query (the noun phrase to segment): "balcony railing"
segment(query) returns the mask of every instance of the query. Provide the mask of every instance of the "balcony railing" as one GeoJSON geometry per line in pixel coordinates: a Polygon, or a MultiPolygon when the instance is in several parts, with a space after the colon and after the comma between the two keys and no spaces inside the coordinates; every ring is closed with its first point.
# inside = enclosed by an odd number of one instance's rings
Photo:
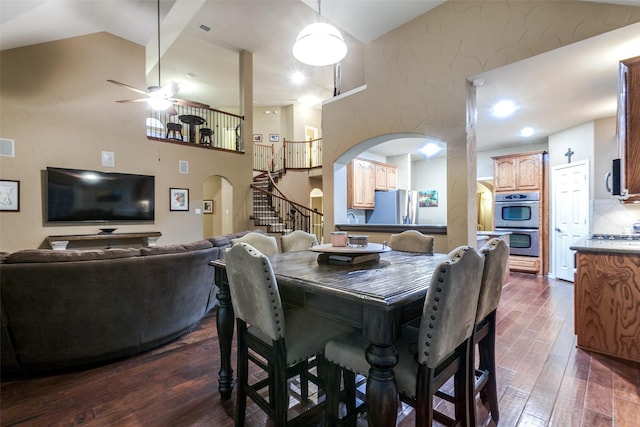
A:
{"type": "Polygon", "coordinates": [[[322,138],[318,139],[305,141],[293,141],[284,139],[283,144],[276,152],[272,145],[260,144],[254,144],[254,170],[265,172],[286,172],[287,169],[310,169],[322,166],[322,138]]]}
{"type": "Polygon", "coordinates": [[[226,112],[211,108],[199,108],[175,105],[176,114],[172,112],[149,110],[146,126],[147,137],[151,139],[183,144],[188,144],[205,148],[219,149],[242,152],[244,151],[243,135],[241,133],[241,123],[244,117],[236,114],[226,112]]]}

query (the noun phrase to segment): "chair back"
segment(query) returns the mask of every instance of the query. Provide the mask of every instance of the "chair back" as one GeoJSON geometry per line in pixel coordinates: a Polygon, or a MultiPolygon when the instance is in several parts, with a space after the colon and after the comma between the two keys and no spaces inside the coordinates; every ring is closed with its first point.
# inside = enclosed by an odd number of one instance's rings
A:
{"type": "Polygon", "coordinates": [[[417,361],[426,365],[431,368],[437,367],[441,361],[449,355],[473,333],[484,264],[483,256],[474,249],[468,246],[461,246],[450,253],[448,259],[440,263],[434,273],[425,300],[419,333],[417,361]]]}
{"type": "Polygon", "coordinates": [[[389,244],[392,249],[397,251],[421,253],[433,254],[433,247],[434,237],[429,235],[425,235],[415,230],[406,230],[400,233],[391,235],[390,238],[389,244]]]}
{"type": "Polygon", "coordinates": [[[267,256],[273,255],[279,253],[277,241],[275,237],[266,235],[261,233],[251,232],[241,237],[231,240],[232,246],[241,243],[247,243],[252,246],[256,249],[263,254],[267,256]]]}
{"type": "Polygon", "coordinates": [[[306,250],[313,246],[318,244],[317,237],[313,234],[309,233],[302,230],[295,230],[289,234],[281,236],[281,244],[282,252],[286,252],[306,250]]]}
{"type": "Polygon", "coordinates": [[[224,257],[232,302],[236,317],[256,328],[275,341],[284,337],[284,314],[277,283],[269,259],[257,249],[246,243],[239,243],[226,250],[224,257]]]}
{"type": "Polygon", "coordinates": [[[482,321],[489,314],[497,309],[501,295],[503,283],[508,264],[509,248],[504,240],[497,238],[492,238],[481,248],[480,252],[485,258],[481,289],[479,297],[478,306],[476,317],[476,323],[482,321]]]}

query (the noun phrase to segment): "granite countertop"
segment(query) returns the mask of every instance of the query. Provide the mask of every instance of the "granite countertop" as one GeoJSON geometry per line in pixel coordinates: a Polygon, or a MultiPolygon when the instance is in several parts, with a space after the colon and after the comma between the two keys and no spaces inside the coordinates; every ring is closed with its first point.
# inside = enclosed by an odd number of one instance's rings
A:
{"type": "Polygon", "coordinates": [[[425,234],[447,234],[447,225],[429,224],[335,224],[335,228],[340,231],[355,231],[360,232],[364,231],[377,232],[384,232],[399,233],[399,232],[411,229],[419,231],[425,234]]]}
{"type": "Polygon", "coordinates": [[[635,254],[640,255],[640,235],[593,235],[591,238],[579,240],[576,244],[570,246],[570,249],[580,252],[605,253],[614,253],[635,254]]]}

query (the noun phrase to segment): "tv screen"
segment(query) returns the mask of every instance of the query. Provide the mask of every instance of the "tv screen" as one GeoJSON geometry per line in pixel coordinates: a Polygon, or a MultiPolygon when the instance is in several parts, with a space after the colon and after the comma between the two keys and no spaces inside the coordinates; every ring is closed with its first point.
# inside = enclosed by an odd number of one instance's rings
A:
{"type": "Polygon", "coordinates": [[[47,223],[70,222],[90,222],[94,223],[115,222],[145,222],[154,220],[155,194],[155,177],[153,176],[48,167],[45,174],[45,217],[47,223]]]}

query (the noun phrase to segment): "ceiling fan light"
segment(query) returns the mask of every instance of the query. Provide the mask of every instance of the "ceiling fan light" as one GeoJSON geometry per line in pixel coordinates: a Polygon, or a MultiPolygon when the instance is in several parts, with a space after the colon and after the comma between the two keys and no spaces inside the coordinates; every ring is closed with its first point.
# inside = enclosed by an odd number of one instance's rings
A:
{"type": "Polygon", "coordinates": [[[347,53],[347,47],[341,34],[334,26],[326,23],[314,23],[306,27],[300,32],[292,49],[293,56],[299,61],[305,64],[315,66],[323,66],[335,64],[343,59],[347,53]]]}
{"type": "Polygon", "coordinates": [[[172,106],[172,102],[169,100],[165,98],[159,97],[150,97],[146,100],[151,108],[156,111],[162,111],[166,110],[172,106]]]}

